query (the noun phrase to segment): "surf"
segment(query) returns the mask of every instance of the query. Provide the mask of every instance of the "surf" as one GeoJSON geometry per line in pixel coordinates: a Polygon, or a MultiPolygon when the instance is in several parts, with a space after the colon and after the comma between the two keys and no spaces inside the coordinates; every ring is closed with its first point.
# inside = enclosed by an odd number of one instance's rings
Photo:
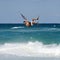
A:
{"type": "Polygon", "coordinates": [[[33,42],[23,43],[6,43],[2,45],[0,45],[0,54],[5,54],[3,55],[7,54],[19,56],[22,57],[20,56],[29,57],[60,57],[60,43],[59,45],[55,44],[44,45],[42,42],[35,41],[37,42],[33,42]]]}

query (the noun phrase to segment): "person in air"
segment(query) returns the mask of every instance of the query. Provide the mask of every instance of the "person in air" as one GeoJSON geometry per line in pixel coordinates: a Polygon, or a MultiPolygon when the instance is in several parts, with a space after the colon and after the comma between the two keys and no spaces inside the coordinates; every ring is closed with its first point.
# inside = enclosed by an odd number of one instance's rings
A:
{"type": "Polygon", "coordinates": [[[28,20],[22,13],[21,16],[22,16],[24,20],[23,23],[28,27],[32,26],[33,25],[38,23],[34,22],[39,19],[39,17],[35,18],[33,18],[31,22],[29,21],[28,20]]]}

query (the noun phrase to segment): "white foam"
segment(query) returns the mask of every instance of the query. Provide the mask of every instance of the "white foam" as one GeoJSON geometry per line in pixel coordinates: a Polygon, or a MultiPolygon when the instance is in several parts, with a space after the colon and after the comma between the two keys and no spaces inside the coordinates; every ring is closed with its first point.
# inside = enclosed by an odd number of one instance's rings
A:
{"type": "Polygon", "coordinates": [[[10,29],[16,29],[23,28],[25,27],[13,27],[10,29]]]}
{"type": "Polygon", "coordinates": [[[51,45],[44,45],[43,43],[37,42],[29,42],[27,43],[13,43],[15,44],[9,43],[5,43],[5,44],[0,46],[0,54],[8,54],[20,56],[24,56],[37,57],[60,57],[60,45],[53,44],[51,45]]]}

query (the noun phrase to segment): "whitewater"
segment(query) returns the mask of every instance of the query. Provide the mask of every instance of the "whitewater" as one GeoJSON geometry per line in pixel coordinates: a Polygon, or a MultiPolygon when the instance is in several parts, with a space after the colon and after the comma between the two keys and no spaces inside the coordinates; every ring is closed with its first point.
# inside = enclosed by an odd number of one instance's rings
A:
{"type": "Polygon", "coordinates": [[[43,43],[39,42],[30,42],[26,43],[13,43],[15,44],[9,43],[5,43],[5,44],[0,46],[0,54],[7,54],[19,56],[32,57],[60,57],[60,45],[53,44],[49,45],[44,45],[43,43]]]}

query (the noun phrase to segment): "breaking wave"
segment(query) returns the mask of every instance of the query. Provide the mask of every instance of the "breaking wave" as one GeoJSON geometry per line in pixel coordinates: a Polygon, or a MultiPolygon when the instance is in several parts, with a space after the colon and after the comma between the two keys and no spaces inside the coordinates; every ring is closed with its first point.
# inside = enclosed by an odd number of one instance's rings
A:
{"type": "Polygon", "coordinates": [[[7,54],[19,56],[32,57],[60,57],[60,45],[53,44],[49,45],[44,45],[43,43],[39,42],[29,42],[27,43],[5,43],[4,45],[0,45],[0,54],[7,54]]]}

